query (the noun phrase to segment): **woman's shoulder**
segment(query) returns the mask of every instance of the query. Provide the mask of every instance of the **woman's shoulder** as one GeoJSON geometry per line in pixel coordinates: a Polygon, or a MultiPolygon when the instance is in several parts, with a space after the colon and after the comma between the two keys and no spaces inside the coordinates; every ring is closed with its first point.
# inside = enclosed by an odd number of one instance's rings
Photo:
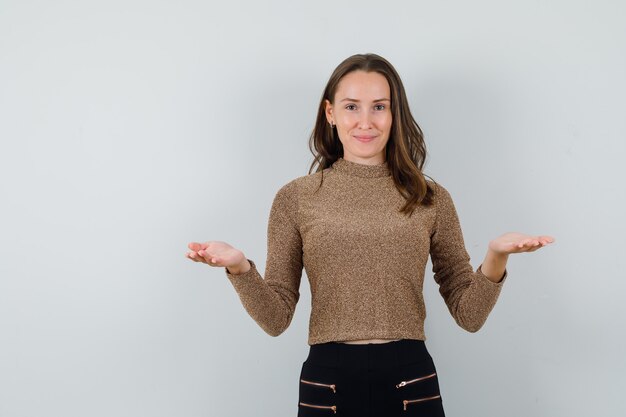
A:
{"type": "Polygon", "coordinates": [[[433,191],[433,202],[435,207],[448,206],[452,201],[452,197],[447,187],[443,185],[439,182],[431,179],[426,179],[427,184],[433,191]]]}
{"type": "Polygon", "coordinates": [[[321,172],[317,172],[309,174],[303,175],[294,178],[282,184],[277,191],[277,195],[281,195],[283,197],[296,198],[304,192],[311,190],[318,185],[322,174],[321,172]]]}
{"type": "Polygon", "coordinates": [[[445,187],[439,182],[432,179],[426,179],[426,184],[427,182],[428,187],[432,189],[435,195],[435,196],[443,194],[449,194],[449,193],[446,187],[445,187]]]}
{"type": "MultiPolygon", "coordinates": [[[[318,186],[322,177],[322,172],[320,171],[296,177],[283,184],[279,189],[284,189],[289,192],[303,192],[314,188],[318,186]]],[[[327,175],[328,169],[325,169],[323,175],[327,175]]]]}

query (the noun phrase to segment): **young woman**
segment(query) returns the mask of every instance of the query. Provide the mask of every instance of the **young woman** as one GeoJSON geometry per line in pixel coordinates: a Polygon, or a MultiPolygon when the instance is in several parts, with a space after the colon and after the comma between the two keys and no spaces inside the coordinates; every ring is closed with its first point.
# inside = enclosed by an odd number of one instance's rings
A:
{"type": "Polygon", "coordinates": [[[298,417],[333,415],[345,417],[382,416],[444,416],[443,405],[434,363],[425,345],[424,322],[426,315],[422,293],[425,267],[430,254],[435,280],[452,316],[462,328],[473,333],[481,328],[495,304],[507,275],[506,265],[509,254],[534,251],[554,241],[553,237],[506,233],[489,242],[487,254],[475,272],[470,265],[454,203],[447,189],[421,173],[427,155],[422,133],[411,114],[400,77],[389,62],[376,54],[357,54],[346,59],[335,69],[324,91],[309,146],[315,157],[308,174],[290,181],[278,190],[271,208],[268,229],[268,253],[264,278],[244,253],[222,241],[192,242],[186,255],[191,260],[223,268],[249,314],[269,335],[278,336],[289,326],[295,311],[303,267],[310,283],[312,304],[309,326],[309,352],[300,372],[298,417]]]}

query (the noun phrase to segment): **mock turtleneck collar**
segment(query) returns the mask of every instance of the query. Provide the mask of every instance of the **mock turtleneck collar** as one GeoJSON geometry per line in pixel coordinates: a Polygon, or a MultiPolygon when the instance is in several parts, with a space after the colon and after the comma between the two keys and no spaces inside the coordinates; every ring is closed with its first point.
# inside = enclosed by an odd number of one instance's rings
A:
{"type": "Polygon", "coordinates": [[[382,177],[391,175],[386,161],[380,164],[370,165],[349,161],[341,157],[331,165],[333,169],[348,175],[369,178],[382,177]]]}

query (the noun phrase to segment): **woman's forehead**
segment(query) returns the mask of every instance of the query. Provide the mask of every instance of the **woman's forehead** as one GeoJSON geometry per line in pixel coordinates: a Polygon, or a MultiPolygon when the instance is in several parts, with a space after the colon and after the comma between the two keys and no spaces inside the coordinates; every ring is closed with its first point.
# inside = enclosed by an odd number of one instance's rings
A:
{"type": "Polygon", "coordinates": [[[354,101],[368,100],[369,101],[380,101],[385,99],[390,100],[390,88],[386,78],[381,74],[376,72],[354,71],[347,74],[340,80],[335,93],[335,99],[339,100],[350,99],[354,101]]]}

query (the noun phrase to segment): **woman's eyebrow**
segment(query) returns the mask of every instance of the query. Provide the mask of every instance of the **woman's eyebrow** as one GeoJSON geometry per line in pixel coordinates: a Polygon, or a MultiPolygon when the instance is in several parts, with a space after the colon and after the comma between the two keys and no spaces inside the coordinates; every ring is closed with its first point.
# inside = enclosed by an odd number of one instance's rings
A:
{"type": "MultiPolygon", "coordinates": [[[[341,100],[340,101],[340,102],[347,101],[360,102],[360,100],[349,98],[345,98],[341,100]]],[[[379,99],[373,100],[373,102],[377,102],[388,101],[390,102],[390,99],[385,98],[381,98],[379,99]]]]}

